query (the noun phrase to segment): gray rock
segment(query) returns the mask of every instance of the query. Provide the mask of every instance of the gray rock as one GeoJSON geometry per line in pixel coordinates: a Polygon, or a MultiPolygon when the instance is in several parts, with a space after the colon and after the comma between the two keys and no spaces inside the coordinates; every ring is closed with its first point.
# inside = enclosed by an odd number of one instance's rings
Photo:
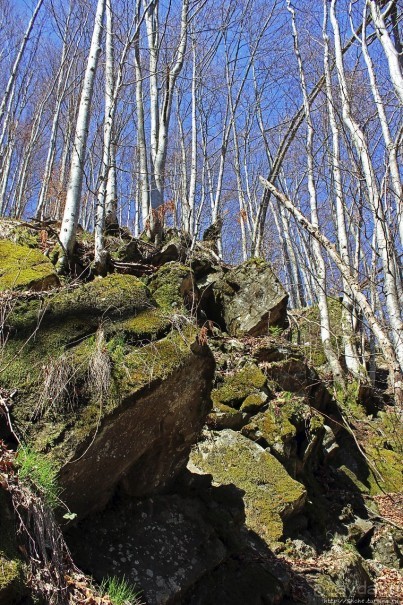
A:
{"type": "Polygon", "coordinates": [[[403,568],[403,531],[389,526],[383,526],[376,531],[371,542],[372,553],[373,559],[388,567],[399,569],[403,568]]]}
{"type": "Polygon", "coordinates": [[[181,596],[202,577],[221,563],[228,555],[228,551],[209,523],[204,519],[205,513],[203,506],[196,500],[188,500],[175,495],[151,498],[134,504],[122,503],[118,508],[110,509],[93,519],[89,519],[77,529],[71,531],[69,541],[79,565],[91,571],[98,581],[107,576],[115,575],[122,577],[142,590],[142,598],[150,605],[159,605],[182,602],[181,596]]]}
{"type": "Polygon", "coordinates": [[[365,560],[354,550],[346,548],[345,545],[335,545],[327,555],[328,565],[328,574],[340,592],[347,598],[359,597],[364,598],[368,593],[373,584],[369,574],[365,560]]]}
{"type": "Polygon", "coordinates": [[[233,336],[249,335],[256,336],[268,334],[270,326],[285,326],[288,296],[268,263],[260,259],[251,259],[236,267],[226,270],[219,270],[210,274],[197,284],[204,293],[204,299],[207,309],[207,314],[210,318],[222,323],[229,334],[233,336]]]}
{"type": "Polygon", "coordinates": [[[206,434],[204,441],[200,442],[192,451],[188,467],[191,472],[195,473],[212,475],[214,485],[225,485],[232,484],[238,489],[244,492],[246,523],[247,527],[251,529],[269,544],[281,538],[283,534],[283,520],[301,511],[306,499],[306,492],[304,487],[290,476],[278,460],[267,451],[240,434],[230,430],[224,430],[214,434],[206,434]]]}
{"type": "Polygon", "coordinates": [[[359,546],[369,535],[374,529],[374,525],[371,521],[363,519],[356,517],[353,523],[348,526],[349,538],[354,543],[359,546]]]}
{"type": "MultiPolygon", "coordinates": [[[[77,442],[73,453],[68,446],[68,438],[62,450],[69,453],[69,457],[61,470],[60,481],[65,502],[80,518],[104,507],[119,484],[127,494],[138,497],[157,492],[168,485],[186,464],[191,446],[195,443],[211,406],[209,397],[214,370],[214,360],[207,347],[195,347],[188,351],[167,376],[164,370],[158,375],[157,369],[146,387],[139,389],[133,373],[134,383],[126,385],[126,395],[116,409],[103,417],[95,434],[77,442]]],[[[158,347],[150,345],[153,364],[158,365],[158,347]]]]}

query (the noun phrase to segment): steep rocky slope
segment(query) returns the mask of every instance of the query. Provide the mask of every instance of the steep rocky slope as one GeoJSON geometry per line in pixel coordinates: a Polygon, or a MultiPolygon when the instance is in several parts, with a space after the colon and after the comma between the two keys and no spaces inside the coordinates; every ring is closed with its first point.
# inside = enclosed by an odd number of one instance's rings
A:
{"type": "MultiPolygon", "coordinates": [[[[218,262],[209,248],[199,244],[192,250],[184,236],[171,230],[161,248],[124,235],[108,239],[113,273],[103,280],[92,279],[86,262],[91,260],[91,243],[83,237],[79,262],[86,280],[60,284],[50,262],[42,259],[45,269],[34,279],[30,273],[25,283],[9,277],[2,290],[2,359],[0,379],[3,413],[0,423],[1,438],[15,446],[15,435],[57,467],[62,498],[76,516],[69,524],[58,515],[76,564],[99,583],[108,576],[124,577],[142,590],[142,600],[150,605],[166,603],[200,604],[323,603],[325,599],[400,595],[403,535],[400,509],[402,485],[402,433],[399,412],[387,398],[351,383],[346,393],[334,393],[323,368],[318,372],[309,361],[302,314],[298,319],[301,345],[291,343],[286,314],[287,295],[267,264],[255,258],[235,268],[218,262]]],[[[20,602],[24,584],[24,563],[7,496],[1,492],[0,603],[20,602]]],[[[34,229],[13,225],[4,230],[9,257],[25,248],[24,269],[36,260],[39,239],[34,229]]],[[[315,359],[319,362],[321,349],[315,341],[315,359]]]]}

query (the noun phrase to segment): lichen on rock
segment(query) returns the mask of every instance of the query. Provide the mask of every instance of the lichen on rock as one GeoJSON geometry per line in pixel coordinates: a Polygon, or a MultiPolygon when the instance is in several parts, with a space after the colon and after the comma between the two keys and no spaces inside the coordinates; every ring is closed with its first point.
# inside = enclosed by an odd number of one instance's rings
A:
{"type": "Polygon", "coordinates": [[[231,430],[224,430],[207,438],[193,449],[190,458],[189,469],[194,472],[211,474],[215,484],[232,484],[244,492],[245,509],[247,526],[270,544],[280,540],[283,534],[283,520],[301,510],[306,498],[306,491],[302,485],[290,477],[285,469],[270,453],[241,435],[231,430]]]}

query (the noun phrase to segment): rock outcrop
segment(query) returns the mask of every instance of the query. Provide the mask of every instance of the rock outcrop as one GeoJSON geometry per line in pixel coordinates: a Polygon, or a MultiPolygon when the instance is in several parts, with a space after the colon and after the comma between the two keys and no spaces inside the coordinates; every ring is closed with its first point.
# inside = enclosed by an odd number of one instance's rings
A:
{"type": "MultiPolygon", "coordinates": [[[[92,279],[90,266],[84,267],[87,281],[42,292],[28,279],[5,295],[0,396],[0,437],[15,447],[15,434],[57,467],[63,499],[77,518],[63,529],[75,561],[99,583],[108,576],[124,577],[141,591],[146,605],[242,605],[292,603],[322,603],[325,598],[348,599],[385,596],[382,590],[389,577],[397,578],[403,563],[401,530],[402,438],[397,410],[382,395],[369,407],[362,398],[362,389],[352,381],[342,395],[328,388],[323,365],[323,354],[318,334],[308,330],[316,309],[304,310],[285,335],[287,296],[268,264],[256,258],[233,268],[218,260],[215,248],[199,242],[193,247],[188,237],[170,229],[160,247],[121,231],[106,240],[114,273],[103,279],[92,279]]],[[[0,490],[0,604],[17,602],[24,587],[23,551],[19,551],[10,507],[4,504],[0,490]]],[[[9,222],[6,242],[38,254],[39,234],[9,222]]],[[[94,258],[89,236],[77,245],[87,259],[94,258]]]]}
{"type": "Polygon", "coordinates": [[[207,346],[196,344],[196,331],[187,315],[181,292],[183,269],[172,267],[170,272],[172,279],[156,286],[158,275],[153,280],[155,299],[144,283],[131,275],[114,275],[47,296],[17,303],[7,317],[8,341],[3,358],[6,367],[2,384],[15,392],[11,418],[14,429],[20,432],[31,447],[50,456],[60,470],[59,477],[66,504],[80,518],[104,507],[118,486],[135,496],[154,493],[167,485],[186,464],[190,448],[196,440],[211,406],[209,397],[214,371],[214,359],[207,346]]]}

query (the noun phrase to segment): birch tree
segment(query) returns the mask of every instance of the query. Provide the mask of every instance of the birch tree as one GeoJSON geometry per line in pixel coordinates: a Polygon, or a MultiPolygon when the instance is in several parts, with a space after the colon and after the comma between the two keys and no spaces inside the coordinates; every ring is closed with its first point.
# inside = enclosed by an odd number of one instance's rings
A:
{"type": "Polygon", "coordinates": [[[94,83],[99,56],[101,51],[102,27],[106,0],[98,0],[90,49],[83,82],[72,154],[70,174],[65,207],[59,238],[64,251],[58,261],[60,268],[64,268],[73,252],[76,238],[76,231],[79,218],[86,148],[94,83]]]}
{"type": "MultiPolygon", "coordinates": [[[[151,123],[150,130],[150,206],[154,212],[164,203],[165,170],[168,140],[168,135],[175,84],[183,66],[187,44],[189,19],[189,0],[182,0],[181,6],[180,27],[178,42],[176,46],[172,63],[165,66],[165,79],[163,87],[162,98],[160,92],[160,66],[159,59],[160,55],[161,33],[159,29],[159,12],[160,4],[159,0],[155,0],[147,6],[145,5],[145,17],[149,55],[149,80],[150,114],[151,123]]],[[[150,216],[151,230],[155,234],[160,228],[156,211],[150,216]]]]}
{"type": "MultiPolygon", "coordinates": [[[[299,48],[297,26],[296,28],[295,11],[290,0],[287,0],[287,7],[291,15],[295,54],[297,59],[302,92],[304,103],[304,108],[307,124],[307,140],[306,144],[308,189],[310,202],[311,220],[312,225],[317,229],[319,228],[316,188],[314,176],[313,146],[314,128],[312,120],[309,98],[307,90],[305,75],[299,48]]],[[[320,318],[320,323],[321,337],[324,351],[334,377],[335,382],[344,386],[344,381],[342,375],[342,370],[336,353],[331,343],[331,336],[328,305],[327,300],[326,275],[326,268],[320,245],[318,241],[314,238],[313,245],[313,250],[315,261],[315,265],[317,272],[316,280],[318,289],[318,303],[320,318]]]]}
{"type": "Polygon", "coordinates": [[[36,20],[42,5],[43,5],[43,0],[38,0],[35,8],[26,30],[17,55],[14,62],[0,105],[0,123],[2,122],[10,96],[12,95],[13,90],[16,80],[20,64],[22,59],[36,20]]]}
{"type": "Polygon", "coordinates": [[[299,209],[294,205],[290,199],[277,189],[275,185],[261,177],[261,181],[279,201],[294,217],[305,230],[324,248],[335,263],[344,278],[347,282],[363,314],[366,318],[370,327],[378,341],[388,366],[398,400],[403,401],[403,384],[402,380],[403,372],[403,365],[398,359],[394,345],[391,341],[387,332],[377,319],[369,302],[363,293],[357,280],[351,272],[350,267],[346,265],[335,247],[325,235],[305,217],[299,209]]]}
{"type": "Polygon", "coordinates": [[[352,115],[351,102],[344,69],[340,30],[336,14],[336,0],[331,0],[330,17],[334,35],[336,68],[339,83],[343,121],[350,135],[358,156],[361,162],[366,185],[368,200],[373,213],[377,242],[383,266],[385,295],[397,358],[403,368],[403,325],[397,285],[395,254],[389,232],[381,197],[379,191],[368,145],[364,132],[352,115]]]}
{"type": "MultiPolygon", "coordinates": [[[[331,158],[334,188],[334,192],[339,253],[346,266],[351,266],[349,247],[346,227],[345,202],[342,184],[342,176],[340,164],[340,140],[333,96],[330,63],[329,38],[327,32],[327,1],[324,0],[324,21],[323,28],[324,50],[324,69],[326,82],[325,87],[330,128],[332,141],[331,158]]],[[[342,328],[345,360],[347,368],[353,375],[362,380],[366,381],[366,370],[360,362],[357,351],[353,326],[353,319],[354,301],[347,281],[343,278],[342,321],[342,328]]]]}
{"type": "MultiPolygon", "coordinates": [[[[376,0],[366,0],[366,3],[369,7],[377,36],[383,48],[388,63],[390,76],[397,96],[399,99],[401,104],[403,105],[403,76],[401,64],[401,58],[399,58],[399,52],[393,43],[385,23],[385,15],[382,13],[380,5],[376,0]]],[[[388,4],[389,11],[392,5],[396,4],[395,0],[390,0],[388,4]]]]}
{"type": "Polygon", "coordinates": [[[63,45],[59,68],[56,78],[57,83],[56,88],[56,96],[51,129],[48,149],[37,206],[36,211],[37,218],[42,219],[46,210],[46,203],[55,161],[57,141],[62,105],[70,80],[70,75],[73,65],[77,58],[77,46],[73,46],[75,37],[75,33],[71,34],[70,29],[72,26],[72,4],[70,1],[63,37],[63,45]]]}

